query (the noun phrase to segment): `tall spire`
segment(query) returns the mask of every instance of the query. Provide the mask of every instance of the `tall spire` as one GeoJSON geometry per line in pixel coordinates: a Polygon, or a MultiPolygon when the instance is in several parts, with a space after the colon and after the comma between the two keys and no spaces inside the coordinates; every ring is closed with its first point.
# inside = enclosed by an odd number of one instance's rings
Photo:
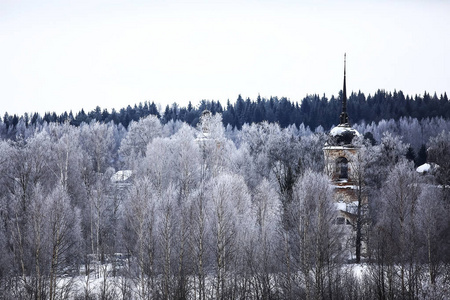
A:
{"type": "Polygon", "coordinates": [[[347,111],[347,105],[346,86],[346,55],[344,52],[344,80],[343,84],[342,101],[342,111],[340,115],[340,125],[349,125],[349,121],[347,111]]]}

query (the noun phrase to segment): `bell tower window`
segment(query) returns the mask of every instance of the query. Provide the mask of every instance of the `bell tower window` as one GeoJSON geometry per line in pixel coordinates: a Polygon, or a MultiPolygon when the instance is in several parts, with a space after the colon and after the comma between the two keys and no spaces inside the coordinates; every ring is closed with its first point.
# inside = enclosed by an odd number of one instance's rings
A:
{"type": "Polygon", "coordinates": [[[344,157],[339,157],[336,161],[336,169],[337,177],[340,179],[348,179],[348,160],[344,157]]]}

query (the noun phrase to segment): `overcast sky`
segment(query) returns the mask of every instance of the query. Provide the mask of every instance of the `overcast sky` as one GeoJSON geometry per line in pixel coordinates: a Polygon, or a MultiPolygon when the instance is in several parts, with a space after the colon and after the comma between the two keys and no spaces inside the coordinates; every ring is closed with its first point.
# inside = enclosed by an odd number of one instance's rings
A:
{"type": "Polygon", "coordinates": [[[233,1],[93,1],[38,1],[0,0],[0,114],[22,114],[26,112],[77,112],[83,108],[88,112],[96,107],[117,109],[145,101],[153,101],[163,106],[176,102],[185,107],[190,100],[196,106],[202,99],[234,102],[239,94],[246,98],[278,96],[299,102],[306,94],[337,95],[342,86],[343,72],[343,55],[347,52],[347,92],[360,90],[367,95],[382,89],[389,91],[400,90],[411,95],[427,92],[441,94],[450,90],[450,1],[233,1]]]}

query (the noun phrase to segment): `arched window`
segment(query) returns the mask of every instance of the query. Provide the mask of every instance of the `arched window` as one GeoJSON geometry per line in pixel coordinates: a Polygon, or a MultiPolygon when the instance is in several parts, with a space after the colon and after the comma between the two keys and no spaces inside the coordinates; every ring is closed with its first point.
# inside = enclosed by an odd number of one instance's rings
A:
{"type": "Polygon", "coordinates": [[[339,179],[348,179],[348,160],[344,157],[339,157],[336,161],[336,172],[338,176],[339,179]]]}

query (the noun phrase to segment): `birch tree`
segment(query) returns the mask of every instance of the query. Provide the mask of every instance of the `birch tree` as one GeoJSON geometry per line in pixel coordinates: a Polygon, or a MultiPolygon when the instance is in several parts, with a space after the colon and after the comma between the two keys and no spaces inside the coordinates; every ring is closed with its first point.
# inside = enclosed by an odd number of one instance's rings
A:
{"type": "Polygon", "coordinates": [[[131,270],[137,289],[136,293],[139,299],[153,299],[156,292],[156,280],[155,259],[157,239],[155,224],[156,220],[156,199],[151,181],[147,176],[136,180],[130,189],[129,196],[125,205],[126,209],[125,211],[126,221],[123,234],[129,252],[136,257],[136,273],[131,270]]]}
{"type": "Polygon", "coordinates": [[[79,252],[79,243],[81,239],[81,233],[79,212],[71,206],[69,197],[63,187],[58,185],[48,197],[47,201],[48,209],[47,219],[49,228],[50,240],[49,244],[51,253],[49,279],[49,300],[56,299],[68,296],[61,292],[65,283],[58,282],[59,278],[63,275],[72,263],[72,268],[77,266],[77,259],[79,252]]]}
{"type": "Polygon", "coordinates": [[[215,273],[215,298],[220,299],[230,298],[234,291],[232,283],[236,279],[232,277],[232,272],[239,273],[243,271],[238,267],[242,265],[241,259],[245,256],[242,249],[245,249],[246,239],[252,229],[247,222],[252,224],[251,205],[250,195],[243,179],[239,176],[228,174],[224,174],[210,181],[210,191],[208,195],[208,210],[212,242],[212,247],[215,259],[214,269],[215,273]]]}
{"type": "Polygon", "coordinates": [[[202,181],[199,187],[190,194],[189,201],[189,217],[191,221],[191,225],[189,228],[189,248],[191,252],[191,256],[193,261],[193,272],[195,276],[194,289],[199,300],[207,299],[206,278],[209,261],[208,250],[209,244],[208,242],[210,234],[208,227],[209,222],[208,221],[207,201],[205,185],[202,181]]]}
{"type": "Polygon", "coordinates": [[[377,241],[379,246],[372,250],[376,252],[377,264],[373,267],[381,269],[376,271],[382,274],[377,278],[384,284],[379,284],[380,287],[387,286],[379,291],[380,294],[391,298],[395,295],[404,299],[417,297],[418,290],[417,289],[420,271],[420,266],[416,263],[418,259],[418,227],[416,222],[418,202],[420,191],[418,176],[411,164],[403,161],[396,165],[390,173],[382,189],[381,200],[378,205],[380,211],[379,218],[375,230],[382,231],[379,236],[375,234],[374,239],[382,239],[377,241]],[[386,286],[384,280],[384,273],[387,277],[386,286]],[[386,271],[384,268],[385,264],[387,267],[386,271]]]}
{"type": "Polygon", "coordinates": [[[173,277],[174,273],[176,259],[174,257],[176,250],[177,243],[175,239],[178,227],[179,215],[175,192],[171,185],[163,193],[156,198],[157,202],[156,211],[156,228],[159,252],[158,258],[159,271],[162,275],[161,286],[161,294],[164,299],[170,299],[174,298],[174,290],[175,290],[173,277]]]}
{"type": "Polygon", "coordinates": [[[276,257],[281,240],[279,234],[281,225],[281,206],[278,195],[267,179],[264,179],[256,189],[253,199],[253,208],[256,219],[256,229],[254,235],[254,255],[251,266],[255,279],[256,292],[261,299],[271,299],[276,293],[276,287],[273,278],[277,273],[283,271],[278,266],[278,261],[276,257]]]}
{"type": "Polygon", "coordinates": [[[122,140],[119,150],[120,155],[124,157],[126,166],[131,169],[135,169],[134,160],[147,156],[146,155],[147,146],[154,138],[162,136],[162,126],[160,121],[155,115],[150,115],[145,118],[141,119],[137,122],[133,121],[129,124],[128,129],[128,133],[122,140]]]}
{"type": "Polygon", "coordinates": [[[369,236],[368,229],[370,220],[369,211],[369,196],[368,178],[372,167],[377,157],[374,148],[364,140],[360,139],[356,139],[354,140],[357,150],[354,154],[348,153],[350,166],[352,171],[352,179],[356,187],[356,195],[357,197],[356,210],[351,212],[356,215],[356,220],[353,226],[355,233],[355,251],[356,263],[360,263],[362,251],[363,242],[367,243],[369,236]]]}
{"type": "Polygon", "coordinates": [[[428,152],[429,161],[437,164],[439,167],[436,169],[435,174],[437,181],[442,187],[444,192],[442,195],[446,201],[450,203],[450,194],[449,190],[450,184],[450,133],[444,131],[434,138],[430,139],[430,146],[428,152]]]}
{"type": "Polygon", "coordinates": [[[113,129],[106,124],[102,124],[94,121],[89,124],[83,123],[80,128],[80,142],[82,146],[91,159],[95,172],[100,173],[104,172],[108,168],[111,161],[113,155],[112,151],[114,148],[113,129]]]}
{"type": "Polygon", "coordinates": [[[333,194],[328,177],[323,174],[306,171],[294,188],[294,198],[289,210],[292,221],[292,228],[290,232],[293,259],[296,269],[300,271],[302,275],[301,281],[297,283],[299,289],[296,296],[289,295],[295,297],[302,295],[301,288],[304,285],[304,297],[308,299],[322,299],[331,297],[332,294],[337,294],[336,286],[335,284],[340,270],[342,258],[342,230],[336,225],[337,211],[333,201],[333,194]]]}
{"type": "Polygon", "coordinates": [[[174,136],[171,137],[171,143],[173,151],[173,161],[169,167],[174,174],[172,186],[176,189],[176,195],[177,202],[176,209],[178,218],[176,224],[178,229],[175,234],[176,234],[177,245],[176,249],[177,263],[176,273],[177,287],[174,288],[178,297],[183,298],[187,297],[189,280],[188,274],[192,273],[192,261],[194,260],[190,254],[190,235],[193,218],[191,211],[192,199],[191,195],[201,183],[201,153],[199,145],[194,138],[194,130],[186,125],[183,125],[174,136]]]}
{"type": "Polygon", "coordinates": [[[441,195],[443,191],[439,187],[433,186],[427,186],[422,191],[418,200],[418,214],[415,215],[418,226],[418,230],[424,246],[422,251],[428,268],[428,277],[429,281],[434,288],[437,288],[436,284],[437,278],[441,275],[446,258],[444,254],[448,253],[449,247],[448,243],[443,243],[442,238],[445,232],[447,226],[446,222],[449,211],[449,207],[445,203],[441,195]]]}
{"type": "MultiPolygon", "coordinates": [[[[199,144],[195,141],[194,130],[187,125],[184,124],[179,130],[171,139],[171,146],[173,150],[173,161],[171,169],[174,174],[174,183],[177,187],[179,197],[180,201],[185,201],[191,192],[198,185],[200,178],[201,150],[199,144]]],[[[157,156],[153,159],[159,159],[157,156]]]]}

